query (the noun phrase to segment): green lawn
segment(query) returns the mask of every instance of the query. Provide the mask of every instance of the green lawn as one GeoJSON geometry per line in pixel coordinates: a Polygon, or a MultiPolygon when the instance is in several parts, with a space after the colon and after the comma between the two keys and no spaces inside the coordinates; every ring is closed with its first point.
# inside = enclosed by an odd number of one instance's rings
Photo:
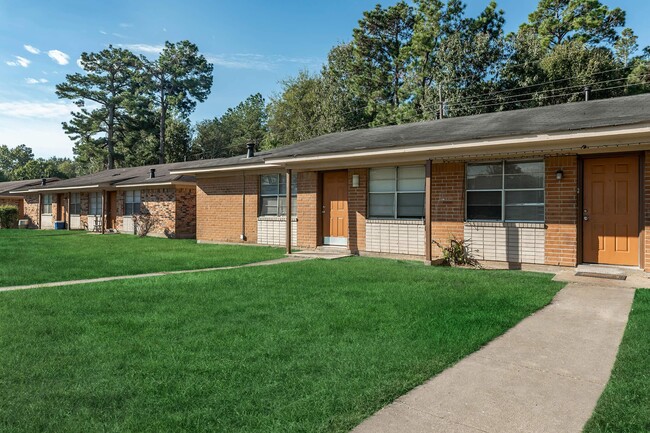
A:
{"type": "Polygon", "coordinates": [[[5,286],[133,274],[175,270],[192,269],[237,265],[283,257],[284,251],[278,248],[229,245],[218,245],[198,244],[193,240],[177,240],[126,235],[101,235],[82,232],[23,230],[0,230],[0,287],[5,286]]]}
{"type": "Polygon", "coordinates": [[[562,285],[551,281],[550,275],[510,271],[484,271],[428,267],[418,263],[354,257],[335,261],[310,261],[272,266],[64,287],[0,293],[0,432],[36,432],[345,432],[381,407],[476,350],[549,302],[562,285]]]}
{"type": "Polygon", "coordinates": [[[618,353],[616,362],[609,383],[600,399],[592,417],[583,430],[588,433],[602,432],[621,433],[650,432],[650,290],[637,290],[629,321],[618,353]]]}

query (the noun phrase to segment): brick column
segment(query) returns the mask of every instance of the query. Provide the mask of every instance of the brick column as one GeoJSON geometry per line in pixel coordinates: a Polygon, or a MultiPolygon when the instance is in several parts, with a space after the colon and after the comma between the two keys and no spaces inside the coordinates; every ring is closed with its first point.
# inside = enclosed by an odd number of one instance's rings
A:
{"type": "Polygon", "coordinates": [[[350,169],[348,172],[348,225],[349,223],[348,237],[349,249],[356,254],[360,251],[365,251],[366,245],[366,229],[367,207],[367,193],[368,169],[350,169]],[[353,187],[353,175],[359,175],[359,187],[353,187]]]}
{"type": "Polygon", "coordinates": [[[545,220],[546,224],[545,247],[545,263],[549,265],[570,266],[577,266],[577,186],[578,164],[576,156],[545,157],[545,220]],[[563,180],[557,180],[555,174],[560,168],[563,172],[563,180]]]}
{"type": "Polygon", "coordinates": [[[303,172],[294,174],[297,178],[298,193],[297,196],[297,235],[298,233],[297,246],[304,248],[315,248],[318,244],[318,222],[321,215],[318,203],[318,172],[303,172]]]}
{"type": "MultiPolygon", "coordinates": [[[[448,246],[450,239],[454,238],[461,241],[464,237],[464,217],[465,213],[464,204],[465,193],[464,189],[465,171],[465,164],[461,162],[451,163],[433,163],[431,171],[431,217],[432,221],[431,228],[431,239],[443,246],[448,246]]],[[[433,259],[441,257],[441,250],[435,243],[432,247],[432,255],[433,259]]]]}

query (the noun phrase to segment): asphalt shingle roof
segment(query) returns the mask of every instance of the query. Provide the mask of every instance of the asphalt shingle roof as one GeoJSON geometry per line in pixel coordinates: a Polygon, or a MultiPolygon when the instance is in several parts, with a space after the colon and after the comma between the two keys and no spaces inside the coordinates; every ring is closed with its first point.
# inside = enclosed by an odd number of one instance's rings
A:
{"type": "Polygon", "coordinates": [[[174,163],[172,164],[166,164],[106,170],[96,173],[60,181],[43,187],[39,184],[30,188],[22,188],[22,190],[29,189],[49,189],[53,190],[76,187],[80,188],[87,187],[91,187],[97,185],[101,187],[126,186],[131,185],[149,184],[153,185],[177,181],[194,182],[195,178],[193,176],[171,175],[169,171],[181,163],[174,163]],[[150,168],[156,169],[155,178],[149,180],[150,168]]]}
{"type": "MultiPolygon", "coordinates": [[[[11,191],[22,190],[30,187],[34,187],[40,185],[43,179],[32,179],[30,180],[22,180],[16,181],[0,182],[0,196],[9,196],[11,191]]],[[[58,178],[46,178],[46,183],[55,182],[59,180],[58,178]]]]}
{"type": "Polygon", "coordinates": [[[248,159],[244,156],[230,158],[205,160],[182,163],[178,168],[187,169],[216,168],[260,163],[278,158],[284,159],[297,157],[366,150],[394,148],[410,146],[444,144],[467,141],[585,130],[599,128],[631,125],[650,122],[650,94],[639,95],[549,106],[413,123],[348,131],[328,134],[269,151],[257,153],[254,158],[248,159]]]}

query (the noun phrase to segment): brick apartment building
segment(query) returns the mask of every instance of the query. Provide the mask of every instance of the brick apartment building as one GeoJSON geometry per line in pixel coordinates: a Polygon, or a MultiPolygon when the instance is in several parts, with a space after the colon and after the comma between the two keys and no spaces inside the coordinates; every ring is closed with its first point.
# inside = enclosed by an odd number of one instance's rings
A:
{"type": "Polygon", "coordinates": [[[21,195],[24,201],[22,214],[30,221],[30,228],[52,229],[57,221],[64,223],[66,229],[102,232],[113,231],[132,234],[136,233],[137,215],[149,214],[153,225],[148,235],[178,238],[194,238],[196,230],[196,191],[194,177],[184,175],[171,175],[169,170],[177,164],[160,165],[108,170],[97,173],[57,182],[46,182],[14,189],[10,195],[21,195]]]}
{"type": "Polygon", "coordinates": [[[199,242],[236,242],[314,248],[323,245],[338,246],[359,254],[380,253],[433,261],[441,255],[438,245],[447,245],[451,239],[466,240],[477,259],[525,263],[572,266],[583,262],[650,267],[650,239],[646,239],[645,228],[650,225],[650,157],[650,95],[641,95],[329,134],[275,150],[231,158],[182,163],[170,169],[171,175],[196,176],[196,236],[199,242]]]}

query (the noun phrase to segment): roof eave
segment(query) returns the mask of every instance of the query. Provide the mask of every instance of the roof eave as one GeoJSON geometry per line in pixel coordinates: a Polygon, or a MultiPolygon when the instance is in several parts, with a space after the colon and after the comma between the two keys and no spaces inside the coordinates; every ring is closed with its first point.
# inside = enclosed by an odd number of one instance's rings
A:
{"type": "MultiPolygon", "coordinates": [[[[185,175],[204,174],[209,173],[230,172],[235,171],[254,170],[265,169],[270,167],[274,167],[277,165],[264,162],[258,164],[236,165],[225,166],[221,167],[216,167],[197,169],[173,170],[170,171],[170,174],[175,175],[185,175]]],[[[277,167],[281,167],[278,164],[277,167]]]]}

